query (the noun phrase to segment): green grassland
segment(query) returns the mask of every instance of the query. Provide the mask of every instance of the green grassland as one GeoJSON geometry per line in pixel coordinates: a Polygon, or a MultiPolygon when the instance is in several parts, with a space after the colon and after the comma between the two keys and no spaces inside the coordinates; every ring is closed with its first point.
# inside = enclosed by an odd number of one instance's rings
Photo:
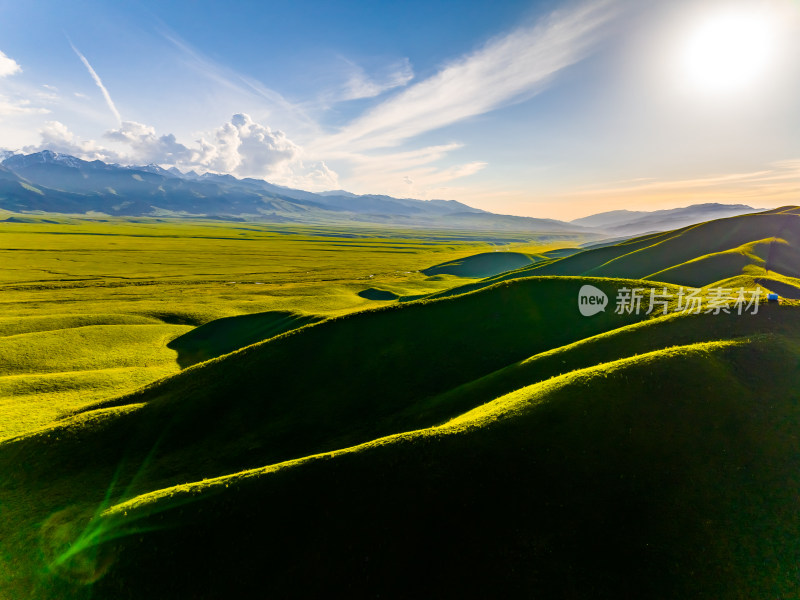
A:
{"type": "Polygon", "coordinates": [[[362,229],[338,230],[250,224],[88,220],[42,217],[0,225],[1,255],[9,266],[0,285],[5,313],[0,324],[0,598],[61,599],[315,597],[341,593],[351,597],[730,598],[785,598],[800,596],[800,304],[791,293],[800,273],[800,209],[789,208],[728,219],[579,251],[580,239],[362,229]],[[683,285],[709,289],[720,286],[762,290],[758,312],[679,312],[676,301],[683,285]],[[673,296],[666,314],[612,310],[618,289],[655,287],[673,296]],[[606,293],[612,305],[592,317],[577,311],[577,291],[587,283],[606,293]],[[764,303],[764,291],[790,291],[780,303],[764,303]]]}
{"type": "Polygon", "coordinates": [[[0,224],[0,406],[0,439],[49,422],[63,412],[100,399],[125,393],[203,359],[211,358],[309,322],[385,304],[363,292],[372,287],[391,297],[425,295],[454,285],[451,280],[430,278],[418,271],[435,263],[501,247],[545,252],[584,241],[581,237],[516,235],[512,233],[389,230],[367,227],[333,228],[199,221],[18,216],[0,224]],[[215,323],[184,338],[194,327],[215,323]],[[39,397],[40,410],[29,410],[39,397]],[[242,322],[229,319],[257,315],[242,322]]]}

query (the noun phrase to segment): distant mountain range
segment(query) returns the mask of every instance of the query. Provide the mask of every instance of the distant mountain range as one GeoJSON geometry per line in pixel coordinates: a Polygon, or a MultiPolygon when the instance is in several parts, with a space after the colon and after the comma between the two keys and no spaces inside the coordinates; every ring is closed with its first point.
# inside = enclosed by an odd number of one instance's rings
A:
{"type": "Polygon", "coordinates": [[[72,214],[100,213],[113,216],[190,216],[278,222],[337,223],[355,222],[427,227],[544,232],[588,232],[587,228],[555,220],[493,214],[452,200],[428,200],[403,199],[380,195],[356,195],[342,190],[315,193],[283,187],[253,178],[238,179],[230,175],[185,173],[173,168],[166,170],[156,165],[123,166],[96,161],[87,161],[48,150],[28,155],[10,154],[0,164],[0,208],[16,212],[39,211],[72,214]]]}
{"type": "Polygon", "coordinates": [[[702,204],[683,208],[651,212],[626,210],[606,212],[566,222],[557,220],[496,214],[471,207],[453,200],[420,200],[379,195],[358,195],[342,190],[315,193],[275,185],[263,180],[208,173],[182,172],[175,168],[165,169],[156,165],[126,166],[86,160],[46,150],[28,155],[0,151],[0,209],[21,213],[38,212],[69,214],[100,214],[112,216],[149,216],[202,217],[232,220],[257,220],[273,222],[324,223],[363,223],[402,226],[475,230],[593,234],[599,237],[625,237],[652,231],[663,231],[714,219],[759,211],[746,205],[702,204]]]}
{"type": "Polygon", "coordinates": [[[643,233],[676,229],[711,220],[735,216],[767,210],[740,204],[733,205],[714,203],[706,203],[679,208],[654,211],[641,211],[619,210],[604,212],[573,220],[571,223],[578,226],[601,229],[616,236],[625,237],[643,233]]]}

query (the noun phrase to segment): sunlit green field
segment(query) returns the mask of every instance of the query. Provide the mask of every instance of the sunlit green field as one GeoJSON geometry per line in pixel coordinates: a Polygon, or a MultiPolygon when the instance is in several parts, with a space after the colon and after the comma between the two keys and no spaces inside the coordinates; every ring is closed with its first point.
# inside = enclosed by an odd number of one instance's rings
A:
{"type": "Polygon", "coordinates": [[[464,282],[465,278],[442,275],[430,278],[418,271],[435,264],[498,249],[536,254],[582,242],[580,238],[484,233],[391,230],[356,226],[349,229],[240,223],[127,220],[27,217],[27,222],[0,222],[0,440],[39,426],[76,407],[126,392],[180,370],[177,351],[168,347],[169,342],[198,326],[223,317],[277,311],[303,316],[328,317],[386,304],[363,290],[377,289],[396,297],[430,294],[464,282]]]}

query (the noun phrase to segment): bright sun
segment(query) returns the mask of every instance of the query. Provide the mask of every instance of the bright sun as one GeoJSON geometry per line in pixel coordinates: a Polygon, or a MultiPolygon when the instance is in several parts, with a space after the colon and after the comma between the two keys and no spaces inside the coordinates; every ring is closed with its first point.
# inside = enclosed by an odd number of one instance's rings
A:
{"type": "Polygon", "coordinates": [[[774,39],[776,32],[775,18],[767,13],[755,10],[737,9],[710,14],[697,21],[683,45],[680,60],[680,68],[692,88],[711,93],[736,92],[757,84],[769,67],[775,55],[774,39]]]}

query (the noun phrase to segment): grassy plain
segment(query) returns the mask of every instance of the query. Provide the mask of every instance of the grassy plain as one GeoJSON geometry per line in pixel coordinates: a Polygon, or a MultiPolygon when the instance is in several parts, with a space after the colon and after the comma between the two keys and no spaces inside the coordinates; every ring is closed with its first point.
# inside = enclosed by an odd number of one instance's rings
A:
{"type": "Polygon", "coordinates": [[[349,229],[209,221],[185,222],[179,220],[78,218],[17,215],[12,222],[0,222],[0,428],[0,440],[46,423],[78,406],[123,393],[173,373],[194,360],[185,356],[195,351],[195,361],[220,354],[304,323],[385,304],[362,291],[379,288],[391,297],[426,294],[453,286],[454,277],[430,278],[418,271],[434,264],[501,247],[543,252],[582,242],[581,238],[541,236],[540,241],[512,234],[393,230],[355,226],[349,229]],[[218,348],[195,349],[190,342],[171,342],[196,327],[221,318],[270,312],[286,321],[279,329],[267,329],[260,338],[229,339],[218,348]]]}

